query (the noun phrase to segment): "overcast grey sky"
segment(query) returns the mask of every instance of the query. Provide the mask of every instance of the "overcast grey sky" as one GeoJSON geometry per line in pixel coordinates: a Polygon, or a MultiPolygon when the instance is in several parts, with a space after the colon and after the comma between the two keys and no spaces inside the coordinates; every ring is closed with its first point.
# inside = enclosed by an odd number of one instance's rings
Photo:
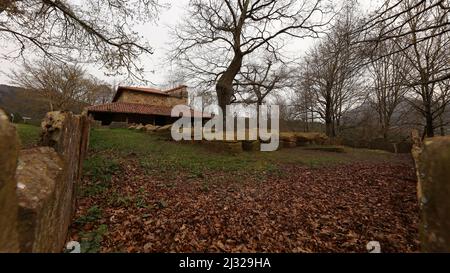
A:
{"type": "MultiPolygon", "coordinates": [[[[145,70],[145,78],[156,85],[160,85],[165,83],[166,75],[170,70],[170,66],[164,62],[167,51],[167,46],[170,41],[169,36],[169,27],[175,26],[179,21],[183,19],[186,8],[190,0],[166,1],[172,6],[168,9],[162,11],[158,22],[137,26],[136,30],[148,40],[154,49],[154,54],[143,57],[142,60],[145,70]]],[[[16,69],[20,67],[21,61],[12,62],[0,59],[0,84],[9,84],[10,81],[5,73],[12,69],[16,69]]],[[[303,53],[312,45],[312,39],[297,39],[292,41],[289,47],[290,53],[299,56],[303,53]]],[[[134,83],[125,82],[124,79],[119,77],[109,78],[104,75],[104,72],[92,65],[87,65],[86,67],[90,73],[110,83],[123,84],[132,84],[134,83]]],[[[360,0],[363,11],[372,10],[378,1],[364,0],[360,0]]],[[[0,50],[6,50],[7,41],[1,41],[0,46],[0,50]]]]}

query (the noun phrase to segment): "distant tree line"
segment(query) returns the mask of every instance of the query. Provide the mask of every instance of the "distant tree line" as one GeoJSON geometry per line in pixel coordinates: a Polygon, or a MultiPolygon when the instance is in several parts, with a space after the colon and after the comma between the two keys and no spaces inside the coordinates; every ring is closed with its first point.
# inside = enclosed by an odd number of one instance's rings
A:
{"type": "Polygon", "coordinates": [[[402,115],[401,111],[408,111],[409,117],[419,114],[420,118],[410,122],[409,126],[421,127],[424,136],[434,137],[438,128],[441,134],[445,134],[444,128],[450,123],[448,108],[450,101],[450,80],[448,76],[450,70],[449,1],[415,1],[409,0],[388,2],[373,14],[368,21],[357,17],[358,13],[348,7],[340,14],[326,37],[322,39],[305,58],[301,74],[302,88],[298,89],[299,97],[296,104],[297,110],[304,113],[309,111],[311,116],[315,114],[325,122],[327,135],[334,137],[339,135],[339,130],[345,126],[341,121],[341,117],[347,112],[355,114],[358,105],[368,104],[366,111],[375,111],[379,129],[378,133],[387,139],[393,123],[393,117],[402,115]]]}

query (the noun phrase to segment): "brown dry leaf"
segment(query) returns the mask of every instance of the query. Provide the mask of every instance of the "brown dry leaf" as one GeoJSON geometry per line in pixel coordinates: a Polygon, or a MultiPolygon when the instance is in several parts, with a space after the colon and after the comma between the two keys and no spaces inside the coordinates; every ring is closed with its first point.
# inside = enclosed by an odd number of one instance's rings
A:
{"type": "MultiPolygon", "coordinates": [[[[202,174],[203,178],[196,179],[188,178],[188,174],[179,173],[167,180],[157,179],[143,169],[136,158],[127,158],[122,172],[113,175],[109,189],[102,194],[79,198],[75,220],[86,213],[94,205],[102,209],[101,218],[83,226],[74,224],[69,238],[78,239],[80,232],[95,231],[102,222],[108,226],[108,233],[102,241],[102,251],[153,252],[212,252],[216,251],[231,252],[366,252],[365,243],[374,240],[381,241],[383,252],[418,252],[418,207],[415,200],[416,186],[414,179],[414,168],[410,161],[399,162],[363,162],[330,167],[310,168],[294,165],[280,166],[283,175],[269,174],[263,179],[249,174],[239,181],[232,180],[233,176],[217,171],[202,174]],[[112,196],[123,196],[118,204],[111,205],[112,196]],[[203,186],[205,181],[209,181],[208,190],[203,186]],[[154,205],[165,201],[165,206],[154,205]]],[[[91,183],[86,177],[82,183],[91,183]]]]}

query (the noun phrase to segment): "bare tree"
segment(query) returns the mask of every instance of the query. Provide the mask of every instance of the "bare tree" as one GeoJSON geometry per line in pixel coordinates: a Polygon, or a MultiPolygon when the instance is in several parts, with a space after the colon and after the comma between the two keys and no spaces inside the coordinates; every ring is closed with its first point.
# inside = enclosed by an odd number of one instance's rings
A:
{"type": "Polygon", "coordinates": [[[312,92],[312,87],[308,79],[302,79],[299,88],[301,90],[297,92],[297,96],[296,100],[297,106],[296,108],[299,115],[303,121],[305,125],[304,132],[310,132],[310,124],[314,124],[315,117],[314,108],[314,95],[312,92]]]}
{"type": "Polygon", "coordinates": [[[225,110],[225,106],[232,102],[234,94],[233,83],[240,71],[245,57],[251,55],[257,50],[262,48],[275,54],[283,44],[282,37],[295,37],[299,38],[312,37],[317,37],[321,29],[328,21],[324,20],[326,13],[325,1],[321,0],[308,1],[304,0],[260,0],[256,1],[244,0],[191,0],[187,18],[182,25],[178,26],[174,31],[175,44],[172,57],[197,74],[206,75],[206,81],[215,86],[219,107],[225,110]]]}
{"type": "MultiPolygon", "coordinates": [[[[424,43],[429,43],[429,40],[434,40],[437,36],[446,35],[450,32],[450,19],[448,15],[450,11],[450,0],[435,0],[431,1],[417,0],[396,0],[394,1],[383,1],[381,7],[376,10],[356,32],[365,32],[365,38],[357,41],[357,43],[364,42],[369,42],[372,46],[372,50],[376,51],[378,46],[385,41],[403,38],[409,39],[408,42],[403,44],[394,51],[386,52],[380,58],[388,54],[395,54],[412,48],[424,43]],[[423,22],[413,28],[411,23],[421,21],[423,22]],[[430,17],[435,17],[425,23],[423,19],[430,17]],[[411,35],[415,36],[415,39],[411,40],[411,35]]],[[[450,79],[450,71],[447,70],[436,77],[429,79],[430,83],[447,80],[450,79]]],[[[420,80],[409,83],[412,85],[422,85],[420,80]]]]}
{"type": "Polygon", "coordinates": [[[3,58],[16,58],[22,56],[27,52],[42,53],[47,58],[69,62],[73,61],[82,62],[96,62],[109,70],[111,74],[115,75],[126,72],[131,76],[140,78],[141,68],[137,59],[143,54],[152,53],[152,49],[147,42],[141,41],[141,37],[131,29],[134,24],[147,22],[156,18],[160,9],[163,5],[159,4],[158,0],[111,0],[105,1],[99,0],[78,2],[70,0],[65,1],[59,0],[7,0],[0,2],[0,40],[7,41],[13,49],[1,54],[3,58]]]}
{"type": "Polygon", "coordinates": [[[110,103],[114,96],[116,90],[115,86],[106,83],[92,76],[86,76],[83,82],[79,83],[86,85],[85,95],[80,99],[90,105],[103,104],[110,103]]]}
{"type": "Polygon", "coordinates": [[[403,15],[409,30],[408,34],[401,39],[396,40],[399,47],[404,48],[411,43],[412,46],[398,53],[406,59],[408,64],[403,71],[403,77],[404,85],[410,87],[408,94],[408,99],[413,107],[422,115],[425,121],[424,136],[433,137],[435,134],[435,129],[440,126],[437,121],[444,112],[447,106],[450,102],[450,94],[447,87],[449,79],[445,79],[445,75],[450,71],[450,37],[449,33],[444,33],[443,27],[437,27],[435,26],[448,21],[448,12],[437,9],[423,10],[427,7],[423,5],[415,5],[415,1],[404,1],[402,5],[404,10],[408,10],[403,15]],[[417,42],[423,37],[428,37],[427,41],[417,42]]]}
{"type": "Polygon", "coordinates": [[[291,125],[297,123],[295,122],[299,120],[298,112],[295,106],[292,105],[293,102],[290,100],[290,96],[286,96],[286,94],[282,94],[281,92],[274,94],[274,103],[279,106],[280,124],[280,128],[281,130],[292,131],[296,129],[291,127],[291,125]]]}
{"type": "Polygon", "coordinates": [[[13,84],[17,85],[47,100],[50,111],[59,110],[71,110],[75,109],[80,110],[87,105],[102,102],[111,94],[111,88],[105,84],[100,82],[92,77],[88,77],[84,69],[77,65],[55,63],[48,61],[40,61],[34,64],[24,63],[21,70],[12,70],[9,75],[13,84]]]}
{"type": "Polygon", "coordinates": [[[441,92],[440,101],[437,102],[437,109],[439,109],[438,113],[437,114],[438,118],[438,122],[437,126],[439,127],[441,136],[445,136],[446,135],[446,131],[445,127],[449,125],[450,123],[449,107],[450,101],[449,103],[450,91],[450,80],[446,80],[444,81],[439,81],[438,84],[438,88],[441,92]]]}
{"type": "Polygon", "coordinates": [[[339,16],[334,25],[331,32],[318,44],[311,50],[305,59],[302,70],[302,78],[300,92],[308,92],[308,97],[313,96],[314,105],[312,105],[310,110],[319,115],[325,122],[326,134],[331,137],[335,137],[340,127],[343,113],[353,107],[355,102],[360,99],[360,77],[362,65],[362,61],[358,48],[353,46],[353,41],[358,38],[352,34],[354,28],[357,20],[351,7],[347,6],[343,13],[339,16]]]}
{"type": "Polygon", "coordinates": [[[403,83],[402,73],[407,65],[405,57],[401,54],[383,55],[387,52],[395,51],[398,47],[394,41],[387,41],[378,48],[377,53],[372,56],[373,62],[370,63],[368,70],[373,80],[370,101],[373,107],[376,111],[378,115],[378,121],[380,125],[382,134],[385,139],[388,139],[388,135],[392,120],[393,115],[401,102],[404,101],[404,96],[407,90],[403,83]],[[379,58],[380,54],[384,57],[379,58]]]}
{"type": "Polygon", "coordinates": [[[187,83],[188,79],[187,74],[182,68],[177,68],[179,69],[170,69],[164,77],[164,83],[160,85],[161,88],[165,90],[171,89],[177,87],[181,85],[185,85],[187,83]]]}

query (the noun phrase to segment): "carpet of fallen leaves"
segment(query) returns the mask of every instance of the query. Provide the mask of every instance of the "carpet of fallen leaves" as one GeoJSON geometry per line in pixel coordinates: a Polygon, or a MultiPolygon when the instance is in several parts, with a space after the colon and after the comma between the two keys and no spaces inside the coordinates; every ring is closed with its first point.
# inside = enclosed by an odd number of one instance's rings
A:
{"type": "MultiPolygon", "coordinates": [[[[106,225],[108,230],[101,242],[99,251],[104,252],[367,252],[366,245],[369,241],[380,241],[383,252],[418,252],[418,208],[416,200],[416,185],[412,163],[408,159],[401,162],[363,162],[328,167],[312,168],[295,165],[280,166],[282,172],[259,177],[248,174],[211,173],[194,179],[181,175],[169,182],[143,170],[135,160],[129,157],[120,172],[112,177],[111,187],[101,194],[80,198],[75,218],[82,217],[91,206],[99,206],[102,210],[101,218],[89,223],[71,225],[70,240],[78,240],[81,232],[88,232],[100,225],[106,225]],[[124,202],[110,201],[118,193],[126,197],[124,202]],[[221,177],[220,182],[214,182],[214,178],[221,177]]],[[[86,178],[83,183],[89,183],[86,178]]]]}

